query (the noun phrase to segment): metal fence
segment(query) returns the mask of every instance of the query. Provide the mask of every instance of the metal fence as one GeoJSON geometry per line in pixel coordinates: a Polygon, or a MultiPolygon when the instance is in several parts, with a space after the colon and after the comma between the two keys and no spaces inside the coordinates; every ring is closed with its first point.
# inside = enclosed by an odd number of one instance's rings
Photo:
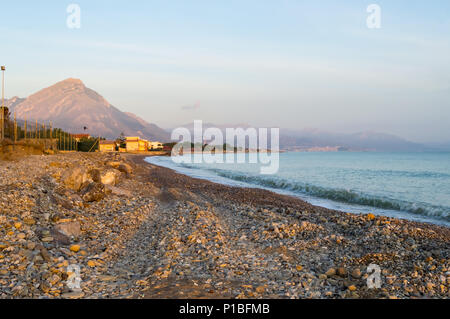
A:
{"type": "Polygon", "coordinates": [[[22,143],[28,141],[34,144],[38,142],[48,148],[61,151],[79,151],[79,139],[75,138],[73,133],[67,132],[59,128],[53,128],[51,123],[45,123],[39,122],[36,120],[32,121],[22,120],[19,124],[14,115],[14,120],[9,120],[7,108],[4,108],[4,112],[0,109],[0,134],[0,138],[2,141],[6,141],[11,144],[22,143]],[[1,121],[2,112],[4,114],[3,121],[1,121]]]}

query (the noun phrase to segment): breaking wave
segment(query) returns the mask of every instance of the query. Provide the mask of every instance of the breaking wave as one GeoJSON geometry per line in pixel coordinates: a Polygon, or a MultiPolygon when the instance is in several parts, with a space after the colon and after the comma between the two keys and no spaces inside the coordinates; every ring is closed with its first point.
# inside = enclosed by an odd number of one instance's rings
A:
{"type": "MultiPolygon", "coordinates": [[[[287,180],[274,176],[252,175],[238,172],[215,168],[200,168],[209,171],[221,177],[248,184],[279,190],[289,191],[300,195],[304,194],[320,198],[344,203],[361,205],[384,209],[407,212],[418,215],[427,216],[450,221],[450,208],[446,207],[431,205],[427,203],[414,203],[390,198],[380,197],[342,188],[327,188],[315,185],[287,180]]],[[[196,165],[182,164],[183,167],[190,168],[199,169],[196,165]]]]}

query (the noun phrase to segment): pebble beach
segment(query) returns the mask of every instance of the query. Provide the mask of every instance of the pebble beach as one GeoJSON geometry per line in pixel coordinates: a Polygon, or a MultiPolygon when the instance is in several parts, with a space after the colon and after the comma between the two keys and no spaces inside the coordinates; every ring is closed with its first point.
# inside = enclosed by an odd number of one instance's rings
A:
{"type": "Polygon", "coordinates": [[[311,205],[297,198],[273,193],[267,190],[226,186],[181,175],[169,169],[146,163],[143,155],[88,153],[69,153],[45,156],[33,155],[12,161],[1,161],[0,169],[0,298],[72,299],[93,298],[333,298],[450,298],[450,229],[444,226],[397,219],[370,214],[360,215],[331,210],[311,205]],[[369,265],[379,266],[380,287],[368,287],[369,265]],[[68,285],[76,277],[79,285],[68,285]]]}

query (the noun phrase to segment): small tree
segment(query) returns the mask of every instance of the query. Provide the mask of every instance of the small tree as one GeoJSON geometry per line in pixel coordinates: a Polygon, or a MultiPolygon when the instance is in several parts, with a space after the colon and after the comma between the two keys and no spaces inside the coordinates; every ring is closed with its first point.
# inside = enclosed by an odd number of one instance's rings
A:
{"type": "Polygon", "coordinates": [[[118,139],[120,149],[121,148],[126,148],[126,138],[124,133],[122,131],[118,139]]]}
{"type": "Polygon", "coordinates": [[[92,149],[93,145],[97,143],[97,138],[87,138],[85,137],[81,139],[80,140],[78,143],[78,151],[81,152],[88,152],[92,149]]]}

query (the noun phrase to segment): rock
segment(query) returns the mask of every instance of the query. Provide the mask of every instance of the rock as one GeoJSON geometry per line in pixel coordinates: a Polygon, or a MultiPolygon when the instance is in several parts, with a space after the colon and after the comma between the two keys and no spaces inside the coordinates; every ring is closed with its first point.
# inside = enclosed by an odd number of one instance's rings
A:
{"type": "Polygon", "coordinates": [[[78,245],[72,245],[70,248],[70,250],[74,252],[78,252],[80,250],[80,246],[78,245]]]}
{"type": "Polygon", "coordinates": [[[75,202],[79,203],[83,201],[81,197],[77,194],[71,194],[69,198],[74,202],[75,202]]]}
{"type": "Polygon", "coordinates": [[[53,237],[49,236],[45,237],[44,237],[40,240],[43,242],[51,242],[55,239],[53,237]]]}
{"type": "Polygon", "coordinates": [[[64,208],[70,210],[74,207],[73,206],[72,204],[68,199],[64,198],[63,197],[56,194],[52,194],[51,197],[52,201],[56,203],[57,205],[61,205],[64,208]]]}
{"type": "Polygon", "coordinates": [[[73,191],[66,188],[62,185],[59,185],[54,188],[54,194],[57,194],[63,197],[65,197],[70,196],[70,195],[73,191]]]}
{"type": "Polygon", "coordinates": [[[52,229],[51,232],[51,237],[59,244],[65,245],[69,245],[71,242],[70,238],[64,234],[55,229],[52,229]]]}
{"type": "Polygon", "coordinates": [[[27,225],[31,226],[35,224],[36,224],[36,222],[33,218],[29,217],[25,218],[24,218],[23,222],[27,225]]]}
{"type": "Polygon", "coordinates": [[[131,192],[127,190],[110,185],[105,185],[105,189],[112,194],[118,196],[122,196],[130,198],[133,196],[131,192]]]}
{"type": "Polygon", "coordinates": [[[50,220],[55,223],[62,219],[63,218],[62,214],[58,213],[55,213],[50,216],[50,220]]]}
{"type": "Polygon", "coordinates": [[[390,285],[393,284],[396,278],[395,276],[387,276],[386,279],[386,283],[390,285]]]}
{"type": "Polygon", "coordinates": [[[344,267],[340,267],[336,270],[338,271],[336,272],[338,276],[342,277],[346,277],[348,273],[346,269],[344,267]]]}
{"type": "Polygon", "coordinates": [[[121,165],[121,162],[115,161],[109,161],[105,163],[107,164],[106,165],[116,169],[121,165]]]}
{"type": "Polygon", "coordinates": [[[131,166],[132,165],[130,165],[126,163],[122,163],[116,168],[120,171],[124,173],[128,176],[132,174],[133,170],[131,166]]]}
{"type": "Polygon", "coordinates": [[[355,278],[359,278],[363,275],[362,274],[359,268],[355,268],[352,272],[352,277],[355,278]]]}
{"type": "Polygon", "coordinates": [[[123,162],[113,161],[108,161],[106,164],[106,165],[118,170],[128,175],[131,175],[133,171],[132,167],[128,164],[123,162]]]}
{"type": "Polygon", "coordinates": [[[25,239],[26,238],[26,234],[24,233],[19,233],[17,236],[18,239],[25,239]]]}
{"type": "Polygon", "coordinates": [[[75,191],[79,191],[83,183],[87,181],[88,179],[88,175],[85,170],[77,167],[76,168],[70,169],[64,172],[61,178],[63,183],[64,184],[66,188],[71,189],[75,191]]]}
{"type": "Polygon", "coordinates": [[[62,294],[61,297],[64,299],[78,299],[83,298],[85,294],[81,291],[72,291],[74,292],[70,292],[62,294]]]}
{"type": "Polygon", "coordinates": [[[82,235],[80,223],[76,221],[71,221],[73,222],[67,222],[61,223],[55,226],[55,230],[69,237],[78,237],[82,235]]]}
{"type": "Polygon", "coordinates": [[[371,221],[375,219],[375,215],[371,213],[367,214],[367,218],[370,222],[371,221]]]}
{"type": "Polygon", "coordinates": [[[47,262],[51,261],[51,256],[46,248],[40,244],[38,244],[37,246],[36,244],[36,249],[38,249],[39,250],[41,255],[43,259],[47,262]]]}
{"type": "Polygon", "coordinates": [[[93,182],[97,183],[101,183],[101,173],[99,169],[91,169],[88,173],[93,182]]]}
{"type": "Polygon", "coordinates": [[[117,277],[116,276],[106,275],[100,275],[98,278],[102,281],[107,282],[116,281],[117,279],[117,277]]]}
{"type": "Polygon", "coordinates": [[[116,185],[119,181],[120,171],[119,171],[115,169],[110,169],[103,171],[100,176],[100,180],[103,185],[116,185]]]}
{"type": "Polygon", "coordinates": [[[42,281],[40,284],[39,288],[40,288],[42,292],[47,293],[49,292],[51,288],[49,283],[46,281],[42,281]]]}
{"type": "Polygon", "coordinates": [[[82,197],[85,202],[94,202],[101,201],[105,196],[105,188],[103,184],[95,183],[90,183],[88,187],[83,191],[83,195],[82,197]]]}
{"type": "Polygon", "coordinates": [[[47,229],[43,229],[41,232],[41,237],[45,237],[50,235],[50,231],[47,229]]]}
{"type": "Polygon", "coordinates": [[[263,293],[265,291],[266,287],[264,286],[260,286],[256,288],[256,292],[259,293],[263,293]]]}
{"type": "Polygon", "coordinates": [[[336,274],[336,270],[334,268],[330,268],[325,274],[327,277],[330,277],[335,275],[336,274]]]}

